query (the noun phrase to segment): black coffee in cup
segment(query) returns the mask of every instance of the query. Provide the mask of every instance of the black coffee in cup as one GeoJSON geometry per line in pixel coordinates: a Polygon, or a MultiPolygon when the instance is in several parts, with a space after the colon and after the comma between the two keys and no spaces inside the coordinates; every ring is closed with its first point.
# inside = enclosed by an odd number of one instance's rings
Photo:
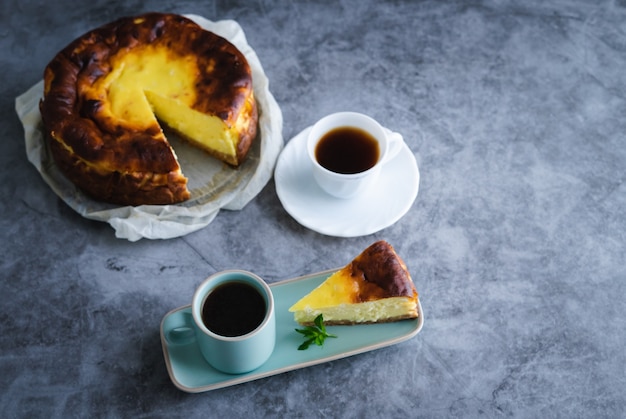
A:
{"type": "Polygon", "coordinates": [[[362,172],[367,170],[374,166],[378,161],[380,156],[380,148],[377,140],[370,134],[364,130],[354,127],[346,126],[332,129],[320,139],[315,148],[315,157],[319,164],[325,168],[333,172],[343,174],[353,174],[362,172]]]}
{"type": "Polygon", "coordinates": [[[233,281],[220,284],[207,295],[202,308],[202,321],[209,330],[221,336],[230,337],[242,336],[256,329],[263,321],[266,315],[267,308],[265,300],[256,288],[244,282],[233,281]]]}

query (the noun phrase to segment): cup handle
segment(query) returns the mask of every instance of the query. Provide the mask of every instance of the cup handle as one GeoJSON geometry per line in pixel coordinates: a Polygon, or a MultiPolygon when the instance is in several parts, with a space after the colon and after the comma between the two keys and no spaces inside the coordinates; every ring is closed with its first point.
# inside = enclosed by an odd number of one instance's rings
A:
{"type": "Polygon", "coordinates": [[[404,145],[404,141],[402,135],[396,132],[389,131],[387,132],[388,148],[387,153],[385,156],[383,163],[384,164],[390,161],[400,152],[404,145]]]}
{"type": "Polygon", "coordinates": [[[166,339],[170,345],[186,345],[195,341],[196,340],[195,329],[191,313],[185,311],[180,317],[181,323],[174,325],[165,332],[166,339]]]}

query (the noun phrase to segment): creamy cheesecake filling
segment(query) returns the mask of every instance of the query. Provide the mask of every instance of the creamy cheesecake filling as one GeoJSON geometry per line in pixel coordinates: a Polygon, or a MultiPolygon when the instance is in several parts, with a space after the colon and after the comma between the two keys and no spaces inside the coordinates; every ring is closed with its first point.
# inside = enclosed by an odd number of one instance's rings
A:
{"type": "Polygon", "coordinates": [[[154,91],[146,90],[145,95],[157,118],[163,122],[169,127],[180,134],[187,140],[202,148],[215,151],[225,155],[236,156],[235,144],[239,135],[235,128],[229,128],[219,117],[203,114],[192,109],[180,100],[168,97],[154,91]]]}
{"type": "Polygon", "coordinates": [[[238,129],[242,124],[229,127],[221,118],[196,111],[192,107],[196,100],[194,85],[198,71],[194,57],[176,56],[166,49],[145,47],[141,54],[119,54],[114,58],[112,71],[105,77],[95,82],[90,95],[105,104],[101,112],[108,113],[112,119],[134,128],[143,129],[159,125],[157,119],[197,146],[225,157],[232,156],[235,164],[237,152],[235,146],[239,138],[238,129]]]}
{"type": "Polygon", "coordinates": [[[415,301],[405,297],[392,297],[381,300],[354,304],[340,304],[336,306],[332,306],[312,308],[310,306],[306,306],[294,312],[294,320],[299,323],[304,324],[312,323],[319,314],[323,314],[324,322],[369,323],[378,322],[388,320],[395,320],[417,316],[417,306],[415,301]]]}

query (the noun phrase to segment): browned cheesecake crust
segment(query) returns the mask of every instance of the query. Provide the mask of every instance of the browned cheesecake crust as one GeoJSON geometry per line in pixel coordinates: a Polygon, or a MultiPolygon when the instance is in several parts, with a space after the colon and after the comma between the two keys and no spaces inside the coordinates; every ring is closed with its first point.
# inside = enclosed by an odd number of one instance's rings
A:
{"type": "Polygon", "coordinates": [[[116,61],[122,54],[142,54],[145,48],[165,49],[171,57],[190,57],[196,62],[197,74],[193,75],[196,100],[191,107],[198,112],[218,116],[230,127],[242,120],[247,121],[236,147],[236,159],[215,155],[233,166],[242,164],[256,136],[258,114],[252,91],[251,69],[242,53],[227,40],[203,29],[192,21],[182,16],[171,14],[150,13],[140,16],[122,18],[93,30],[73,41],[53,58],[44,71],[44,97],[40,104],[45,136],[53,156],[61,171],[77,186],[95,199],[123,205],[168,204],[184,201],[190,197],[186,179],[182,173],[178,162],[159,125],[138,126],[114,118],[102,111],[105,98],[94,96],[93,84],[113,70],[116,61]]]}
{"type": "Polygon", "coordinates": [[[417,293],[405,263],[388,242],[382,240],[374,243],[367,248],[348,265],[352,277],[359,285],[359,292],[354,295],[354,303],[393,297],[417,297],[417,293]]]}

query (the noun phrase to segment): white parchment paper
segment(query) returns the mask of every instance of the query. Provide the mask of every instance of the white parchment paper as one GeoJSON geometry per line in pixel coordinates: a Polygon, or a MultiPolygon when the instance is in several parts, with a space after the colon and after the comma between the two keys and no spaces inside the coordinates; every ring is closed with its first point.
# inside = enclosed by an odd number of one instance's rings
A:
{"type": "Polygon", "coordinates": [[[217,215],[220,209],[240,210],[258,194],[271,178],[277,158],[283,147],[282,127],[283,123],[281,110],[269,90],[269,82],[254,50],[248,44],[244,33],[238,22],[227,20],[214,22],[197,15],[186,15],[204,28],[229,40],[245,55],[252,70],[254,92],[259,108],[259,134],[250,151],[246,160],[239,168],[235,169],[194,149],[171,134],[166,133],[179,159],[183,172],[189,178],[188,187],[192,195],[189,201],[174,205],[149,205],[120,207],[96,201],[85,195],[62,175],[51,156],[44,140],[39,109],[39,102],[43,94],[43,80],[36,84],[16,99],[16,111],[24,127],[26,151],[29,160],[37,169],[45,181],[61,199],[84,217],[109,223],[115,231],[116,237],[136,241],[142,238],[155,239],[166,239],[183,236],[207,226],[217,215]]]}

